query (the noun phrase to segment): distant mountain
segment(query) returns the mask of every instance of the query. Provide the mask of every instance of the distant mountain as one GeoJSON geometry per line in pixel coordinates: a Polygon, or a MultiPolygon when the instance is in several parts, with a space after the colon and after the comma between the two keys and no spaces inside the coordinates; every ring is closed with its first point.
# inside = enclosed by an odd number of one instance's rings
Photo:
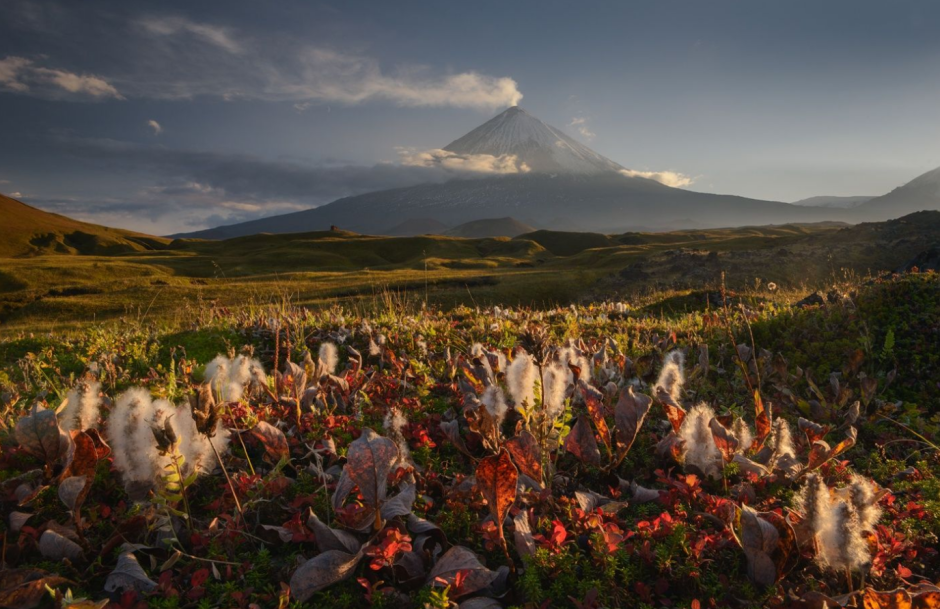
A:
{"type": "Polygon", "coordinates": [[[625,168],[574,140],[559,130],[543,122],[518,106],[514,106],[446,146],[445,150],[464,155],[490,155],[495,156],[512,155],[530,171],[540,173],[593,174],[621,171],[625,168]]]}
{"type": "Polygon", "coordinates": [[[347,197],[319,208],[186,234],[182,236],[216,239],[262,233],[280,233],[325,230],[332,225],[362,233],[378,233],[414,219],[429,219],[451,226],[476,220],[510,216],[537,228],[613,232],[645,228],[670,229],[777,224],[845,219],[843,210],[799,206],[727,195],[699,193],[667,186],[653,180],[625,174],[622,166],[593,151],[518,107],[512,107],[444,148],[459,155],[515,155],[519,173],[412,186],[347,197]]]}
{"type": "Polygon", "coordinates": [[[851,209],[859,206],[876,197],[874,196],[817,196],[806,198],[792,203],[793,205],[813,207],[818,207],[840,209],[851,209]]]}
{"type": "Polygon", "coordinates": [[[871,199],[853,210],[857,214],[858,220],[866,220],[875,221],[896,218],[915,212],[925,210],[940,210],[940,167],[922,175],[885,195],[871,199]]]}
{"type": "Polygon", "coordinates": [[[0,257],[15,257],[48,254],[66,254],[105,255],[148,250],[163,249],[170,243],[169,239],[82,222],[61,215],[43,211],[4,195],[0,195],[0,257]]]}
{"type": "Polygon", "coordinates": [[[485,219],[467,222],[443,233],[448,236],[467,238],[514,237],[535,231],[533,227],[510,217],[485,219]]]}
{"type": "Polygon", "coordinates": [[[415,219],[409,219],[391,228],[379,231],[379,234],[389,236],[413,236],[431,234],[443,234],[448,230],[448,226],[436,220],[429,218],[417,218],[415,219]]]}

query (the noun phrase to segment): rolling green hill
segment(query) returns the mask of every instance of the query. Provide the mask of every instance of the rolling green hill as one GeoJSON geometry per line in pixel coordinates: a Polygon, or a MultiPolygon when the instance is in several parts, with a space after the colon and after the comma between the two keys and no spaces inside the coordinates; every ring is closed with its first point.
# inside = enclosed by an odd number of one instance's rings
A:
{"type": "Polygon", "coordinates": [[[893,221],[852,226],[830,223],[611,235],[536,230],[516,237],[468,238],[434,235],[387,237],[336,231],[289,234],[261,234],[218,241],[159,238],[97,226],[46,213],[8,198],[0,198],[0,210],[8,221],[0,225],[0,334],[50,328],[82,328],[88,321],[129,317],[186,322],[218,307],[251,310],[252,305],[287,300],[312,307],[338,301],[375,302],[391,292],[405,298],[417,298],[446,307],[460,304],[546,305],[590,299],[623,298],[652,291],[712,288],[724,278],[731,287],[773,282],[797,296],[848,273],[857,276],[895,270],[936,245],[940,232],[940,212],[927,212],[893,221]]]}
{"type": "Polygon", "coordinates": [[[118,229],[109,228],[75,220],[61,215],[45,212],[0,194],[0,256],[7,257],[32,256],[45,254],[106,255],[163,249],[171,240],[118,229]]]}

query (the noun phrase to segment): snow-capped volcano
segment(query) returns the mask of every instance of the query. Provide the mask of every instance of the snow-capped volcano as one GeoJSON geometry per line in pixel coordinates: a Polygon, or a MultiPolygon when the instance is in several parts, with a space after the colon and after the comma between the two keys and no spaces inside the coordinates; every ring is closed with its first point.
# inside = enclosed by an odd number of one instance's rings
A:
{"type": "Polygon", "coordinates": [[[516,156],[518,167],[536,173],[595,174],[623,170],[623,167],[571,138],[560,130],[541,121],[518,106],[513,106],[445,147],[444,150],[463,155],[490,155],[498,157],[509,155],[516,156]]]}
{"type": "Polygon", "coordinates": [[[535,228],[613,232],[642,229],[703,228],[837,219],[842,210],[808,207],[675,188],[650,178],[643,172],[632,172],[594,151],[515,105],[448,145],[442,150],[467,159],[478,156],[512,159],[519,171],[506,174],[487,174],[371,192],[346,197],[317,208],[177,236],[217,239],[255,234],[260,232],[279,233],[325,230],[334,225],[359,233],[385,234],[427,230],[426,226],[452,226],[510,216],[535,228]]]}

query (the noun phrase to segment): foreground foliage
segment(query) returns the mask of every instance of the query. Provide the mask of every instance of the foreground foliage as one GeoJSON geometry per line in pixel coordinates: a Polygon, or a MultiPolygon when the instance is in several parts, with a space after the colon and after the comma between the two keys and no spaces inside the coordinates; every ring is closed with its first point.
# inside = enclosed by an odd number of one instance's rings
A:
{"type": "Polygon", "coordinates": [[[827,303],[800,308],[726,292],[702,294],[704,307],[663,318],[620,303],[538,311],[518,309],[386,310],[367,315],[338,308],[314,312],[302,309],[212,315],[184,333],[137,325],[93,328],[80,337],[25,337],[0,344],[4,432],[0,460],[4,536],[0,607],[369,607],[929,607],[940,606],[938,425],[940,410],[940,280],[933,274],[913,274],[833,294],[827,303]]]}

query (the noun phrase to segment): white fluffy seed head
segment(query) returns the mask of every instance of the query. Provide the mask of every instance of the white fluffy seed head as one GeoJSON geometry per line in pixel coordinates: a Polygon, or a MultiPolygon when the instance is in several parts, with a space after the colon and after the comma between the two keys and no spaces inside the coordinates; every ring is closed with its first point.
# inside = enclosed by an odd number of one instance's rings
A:
{"type": "Polygon", "coordinates": [[[867,545],[861,534],[861,527],[858,515],[850,502],[842,501],[837,501],[831,510],[832,517],[817,537],[818,549],[817,560],[823,565],[835,571],[851,570],[855,571],[862,570],[870,564],[871,556],[867,545]]]}
{"type": "Polygon", "coordinates": [[[732,434],[738,442],[736,452],[743,455],[749,450],[753,442],[753,435],[751,429],[743,419],[739,417],[734,420],[732,427],[732,434]]]}
{"type": "Polygon", "coordinates": [[[387,412],[383,422],[383,426],[387,436],[393,440],[397,446],[399,451],[399,463],[406,464],[411,462],[411,454],[407,441],[404,436],[403,431],[408,422],[404,414],[397,408],[392,408],[387,412]]]}
{"type": "Polygon", "coordinates": [[[684,367],[685,361],[685,357],[682,351],[678,350],[673,350],[665,356],[662,369],[655,385],[657,391],[661,389],[671,396],[674,402],[678,402],[681,396],[681,391],[685,382],[684,367]]]}
{"type": "Polygon", "coordinates": [[[223,355],[219,355],[206,365],[205,374],[205,379],[212,389],[215,399],[222,402],[239,401],[245,396],[246,387],[253,390],[267,385],[267,377],[260,362],[245,355],[238,355],[233,360],[223,355]]]}
{"type": "Polygon", "coordinates": [[[335,373],[339,358],[337,348],[335,344],[328,342],[324,342],[319,349],[319,362],[327,374],[334,375],[335,373]]]}
{"type": "Polygon", "coordinates": [[[60,426],[64,431],[81,430],[97,428],[101,402],[100,391],[100,383],[93,381],[80,381],[75,387],[68,392],[66,399],[66,405],[58,416],[60,426]]]}
{"type": "Polygon", "coordinates": [[[552,363],[543,369],[543,377],[542,381],[545,416],[548,420],[553,422],[564,412],[565,402],[565,398],[568,382],[568,374],[570,373],[557,363],[552,363]]]}
{"type": "Polygon", "coordinates": [[[712,478],[719,478],[722,474],[723,460],[720,452],[715,443],[709,426],[711,419],[715,417],[713,409],[706,404],[702,403],[691,409],[685,417],[679,430],[679,437],[683,440],[684,462],[697,468],[705,475],[712,478]]]}
{"type": "Polygon", "coordinates": [[[864,531],[873,532],[882,515],[882,511],[878,504],[874,486],[869,479],[853,473],[851,477],[849,485],[837,491],[837,495],[842,499],[850,503],[858,515],[860,527],[864,531]]]}
{"type": "Polygon", "coordinates": [[[488,412],[495,420],[497,426],[501,426],[507,413],[508,409],[502,390],[496,385],[490,385],[485,391],[481,399],[481,401],[488,412]]]}
{"type": "Polygon", "coordinates": [[[108,437],[111,443],[113,462],[115,467],[120,471],[126,482],[151,481],[155,479],[154,473],[158,458],[155,442],[151,429],[156,413],[149,391],[141,388],[132,388],[119,396],[109,417],[107,427],[108,437]]]}
{"type": "Polygon", "coordinates": [[[537,377],[537,369],[531,357],[524,351],[520,351],[509,365],[506,371],[506,378],[510,394],[516,407],[520,409],[524,407],[531,408],[535,403],[535,384],[537,377]]]}
{"type": "Polygon", "coordinates": [[[826,526],[827,519],[831,519],[831,499],[829,490],[822,478],[817,474],[809,474],[804,484],[796,498],[796,507],[803,515],[804,521],[815,536],[820,530],[826,526]]]}

